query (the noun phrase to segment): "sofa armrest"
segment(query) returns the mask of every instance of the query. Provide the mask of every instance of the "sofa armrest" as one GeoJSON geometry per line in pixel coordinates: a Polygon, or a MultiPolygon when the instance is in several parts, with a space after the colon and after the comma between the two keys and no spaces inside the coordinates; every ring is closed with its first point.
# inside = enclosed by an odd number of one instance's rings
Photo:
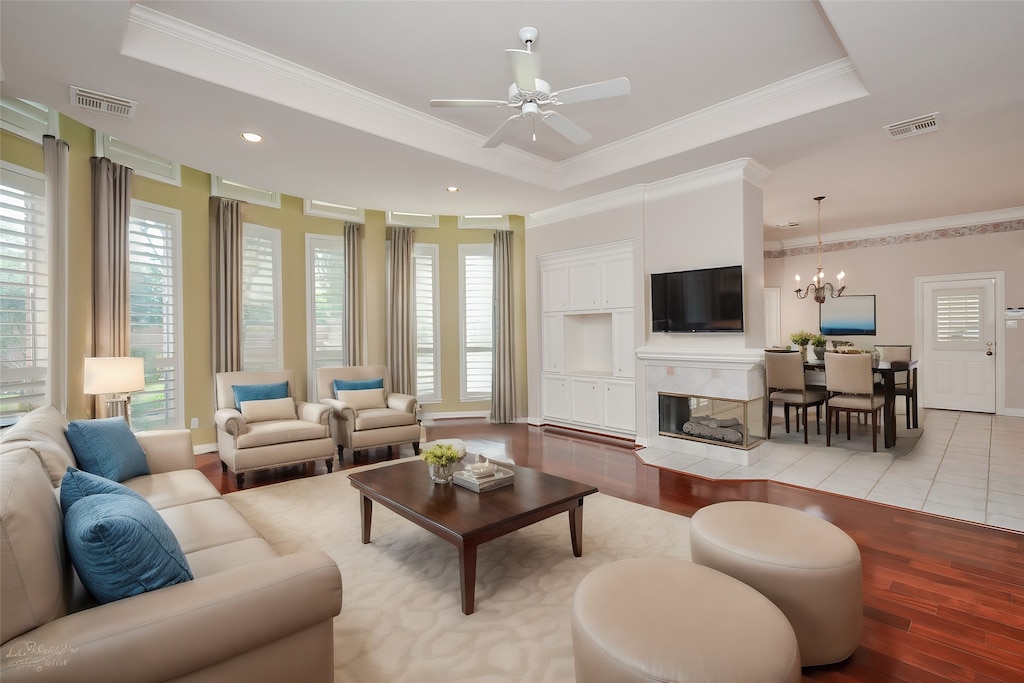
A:
{"type": "Polygon", "coordinates": [[[244,434],[248,431],[246,422],[240,411],[232,408],[223,408],[217,410],[215,414],[215,422],[221,430],[233,436],[237,436],[244,434]]]}
{"type": "Polygon", "coordinates": [[[47,681],[123,681],[164,680],[176,678],[256,649],[336,616],[341,610],[342,584],[338,565],[322,551],[309,551],[254,563],[191,581],[84,610],[55,620],[8,641],[0,653],[0,677],[7,683],[39,679],[41,671],[47,681]]]}
{"type": "Polygon", "coordinates": [[[150,472],[153,474],[194,468],[194,454],[190,430],[184,429],[175,430],[160,430],[137,432],[136,436],[145,453],[150,472]]]}
{"type": "Polygon", "coordinates": [[[352,421],[354,422],[356,413],[355,408],[349,404],[335,399],[325,398],[327,399],[321,399],[320,403],[329,407],[339,419],[352,421]]]}
{"type": "Polygon", "coordinates": [[[325,426],[329,426],[331,409],[329,406],[317,403],[313,403],[302,401],[296,401],[297,415],[300,420],[321,424],[325,426]]]}
{"type": "Polygon", "coordinates": [[[387,406],[392,409],[398,410],[409,413],[415,414],[417,407],[417,397],[399,393],[392,393],[387,396],[387,406]]]}

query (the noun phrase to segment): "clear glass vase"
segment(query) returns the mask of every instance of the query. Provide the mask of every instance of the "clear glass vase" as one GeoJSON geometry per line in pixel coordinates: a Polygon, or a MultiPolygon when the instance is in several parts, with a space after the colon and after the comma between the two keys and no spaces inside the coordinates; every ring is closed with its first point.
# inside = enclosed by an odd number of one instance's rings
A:
{"type": "Polygon", "coordinates": [[[436,484],[451,484],[456,465],[456,462],[444,464],[438,464],[428,463],[428,470],[431,480],[436,484]]]}

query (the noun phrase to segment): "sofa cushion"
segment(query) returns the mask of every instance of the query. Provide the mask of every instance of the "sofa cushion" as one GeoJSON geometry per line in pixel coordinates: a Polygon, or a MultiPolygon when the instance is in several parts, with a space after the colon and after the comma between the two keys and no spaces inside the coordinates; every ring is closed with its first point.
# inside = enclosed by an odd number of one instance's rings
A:
{"type": "Polygon", "coordinates": [[[66,515],[69,508],[76,502],[90,495],[104,494],[127,495],[142,499],[138,493],[117,482],[70,467],[66,472],[62,480],[60,491],[60,504],[62,512],[66,515]]]}
{"type": "Polygon", "coordinates": [[[411,413],[388,408],[373,408],[361,410],[356,414],[355,429],[359,431],[386,428],[390,427],[411,425],[416,424],[416,416],[411,413]]]}
{"type": "Polygon", "coordinates": [[[158,511],[167,508],[202,501],[222,498],[219,491],[200,470],[193,469],[177,470],[138,477],[125,482],[123,485],[139,494],[158,511]]]}
{"type": "Polygon", "coordinates": [[[336,391],[336,399],[351,406],[357,411],[369,408],[385,408],[386,404],[384,395],[384,391],[381,387],[376,389],[348,390],[336,391]]]}
{"type": "Polygon", "coordinates": [[[34,452],[27,448],[7,452],[0,456],[0,596],[0,642],[6,642],[19,635],[64,615],[71,571],[64,545],[61,511],[50,480],[34,452]]]}
{"type": "Polygon", "coordinates": [[[168,526],[152,506],[139,497],[110,494],[98,494],[83,498],[70,507],[65,517],[65,537],[73,563],[84,585],[102,604],[191,580],[193,576],[181,547],[168,526]]]}
{"type": "Polygon", "coordinates": [[[286,398],[245,401],[241,402],[240,409],[247,423],[275,420],[292,420],[297,419],[294,399],[287,397],[286,398]]]}
{"type": "Polygon", "coordinates": [[[248,431],[236,438],[236,449],[241,449],[282,444],[330,437],[329,426],[301,420],[282,420],[255,423],[250,425],[248,431]]]}
{"type": "Polygon", "coordinates": [[[150,473],[145,453],[123,417],[72,421],[67,428],[67,438],[74,452],[79,469],[119,482],[150,473]]]}
{"type": "Polygon", "coordinates": [[[256,401],[261,400],[285,398],[289,396],[288,385],[287,381],[263,384],[241,385],[232,385],[232,389],[235,399],[235,407],[241,412],[241,403],[244,401],[256,401]]]}
{"type": "Polygon", "coordinates": [[[49,475],[53,486],[58,486],[67,467],[76,465],[75,458],[65,434],[68,422],[60,412],[51,406],[47,405],[33,410],[23,416],[11,427],[0,434],[0,452],[4,452],[24,442],[31,442],[31,446],[41,460],[49,475]]]}
{"type": "Polygon", "coordinates": [[[345,391],[384,388],[383,377],[378,379],[358,380],[350,380],[334,379],[333,386],[335,394],[340,391],[345,391]]]}

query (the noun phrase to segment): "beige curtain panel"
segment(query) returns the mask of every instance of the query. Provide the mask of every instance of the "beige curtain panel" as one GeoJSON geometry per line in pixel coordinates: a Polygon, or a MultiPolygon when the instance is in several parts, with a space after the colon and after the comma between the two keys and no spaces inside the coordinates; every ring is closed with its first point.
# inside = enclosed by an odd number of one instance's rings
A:
{"type": "Polygon", "coordinates": [[[211,197],[209,203],[211,244],[211,279],[213,283],[212,328],[214,332],[213,372],[234,372],[242,370],[241,349],[243,232],[240,201],[219,197],[211,197]]]}
{"type": "Polygon", "coordinates": [[[365,365],[364,330],[364,302],[365,298],[363,262],[363,226],[355,223],[345,223],[344,231],[345,253],[345,279],[346,351],[348,366],[365,365]]]}
{"type": "MultiPolygon", "coordinates": [[[[48,135],[43,137],[45,199],[46,203],[46,221],[48,234],[52,235],[54,248],[50,250],[48,268],[51,273],[67,272],[67,259],[66,240],[68,232],[69,196],[68,170],[69,146],[67,142],[48,135]]],[[[63,414],[67,414],[67,384],[66,363],[53,361],[67,357],[67,340],[65,320],[67,311],[67,300],[65,289],[57,287],[51,289],[48,295],[49,299],[48,321],[50,330],[63,330],[59,335],[49,334],[49,361],[47,368],[51,404],[63,414]]]]}
{"type": "Polygon", "coordinates": [[[493,280],[494,292],[492,402],[490,420],[494,423],[510,423],[516,420],[516,399],[514,365],[514,313],[513,276],[513,232],[508,230],[494,232],[493,280]]]}
{"type": "Polygon", "coordinates": [[[392,227],[391,232],[391,242],[389,276],[388,333],[387,357],[392,391],[416,396],[415,370],[414,301],[413,263],[414,230],[406,227],[392,227]]]}
{"type": "MultiPolygon", "coordinates": [[[[129,279],[129,248],[128,237],[130,213],[132,169],[116,163],[105,157],[91,157],[94,257],[93,294],[94,324],[93,354],[98,357],[130,356],[129,279]]],[[[95,403],[95,416],[107,417],[107,402],[96,396],[95,403]]]]}

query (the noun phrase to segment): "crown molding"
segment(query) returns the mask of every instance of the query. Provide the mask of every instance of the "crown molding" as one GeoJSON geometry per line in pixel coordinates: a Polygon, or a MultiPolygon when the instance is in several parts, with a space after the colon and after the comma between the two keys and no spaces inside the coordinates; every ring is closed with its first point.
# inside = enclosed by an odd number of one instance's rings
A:
{"type": "MultiPolygon", "coordinates": [[[[1024,206],[997,210],[933,218],[907,222],[869,227],[826,234],[823,238],[823,245],[839,243],[856,240],[885,238],[909,234],[914,234],[973,225],[979,225],[1024,220],[1024,206]]],[[[817,246],[817,236],[811,236],[764,243],[764,251],[779,251],[813,246],[817,246]]]]}
{"type": "Polygon", "coordinates": [[[531,214],[526,217],[527,229],[622,207],[655,201],[738,180],[745,180],[761,188],[771,171],[752,158],[743,158],[644,185],[637,185],[579,200],[531,214]]]}

